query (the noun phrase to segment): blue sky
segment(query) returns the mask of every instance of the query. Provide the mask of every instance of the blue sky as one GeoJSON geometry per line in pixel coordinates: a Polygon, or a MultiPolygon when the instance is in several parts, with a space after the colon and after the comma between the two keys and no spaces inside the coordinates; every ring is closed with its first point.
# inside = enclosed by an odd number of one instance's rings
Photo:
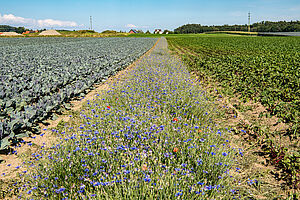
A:
{"type": "Polygon", "coordinates": [[[49,0],[45,1],[23,0],[0,0],[0,24],[5,24],[17,26],[24,26],[30,28],[41,28],[72,29],[85,29],[89,28],[89,16],[93,17],[93,28],[97,31],[102,31],[107,29],[128,31],[131,28],[154,31],[152,30],[157,28],[173,30],[179,26],[189,23],[197,23],[205,25],[240,24],[247,24],[247,19],[248,11],[252,12],[252,18],[250,22],[288,20],[300,20],[300,0],[231,0],[227,1],[223,0],[147,0],[67,0],[49,0]]]}

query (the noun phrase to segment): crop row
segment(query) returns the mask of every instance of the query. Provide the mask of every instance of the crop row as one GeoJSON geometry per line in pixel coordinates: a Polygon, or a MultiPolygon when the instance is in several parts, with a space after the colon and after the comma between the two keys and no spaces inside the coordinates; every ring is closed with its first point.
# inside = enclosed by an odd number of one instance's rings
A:
{"type": "Polygon", "coordinates": [[[45,119],[51,111],[59,110],[62,104],[68,107],[65,103],[73,97],[80,95],[95,84],[103,81],[125,67],[143,54],[154,45],[156,39],[146,38],[90,38],[86,39],[52,38],[37,38],[33,39],[0,39],[0,79],[2,84],[0,86],[0,149],[4,148],[9,144],[8,140],[12,138],[26,136],[31,131],[37,129],[37,123],[45,119]]]}
{"type": "Polygon", "coordinates": [[[176,38],[168,38],[168,41],[174,46],[182,48],[187,52],[193,52],[185,54],[185,59],[194,71],[205,73],[222,84],[223,86],[233,88],[235,93],[239,94],[243,100],[252,99],[259,101],[268,109],[271,114],[275,115],[285,122],[291,124],[290,133],[295,133],[299,131],[298,124],[299,124],[300,96],[300,77],[299,73],[300,65],[300,38],[296,37],[178,37],[176,38]]]}

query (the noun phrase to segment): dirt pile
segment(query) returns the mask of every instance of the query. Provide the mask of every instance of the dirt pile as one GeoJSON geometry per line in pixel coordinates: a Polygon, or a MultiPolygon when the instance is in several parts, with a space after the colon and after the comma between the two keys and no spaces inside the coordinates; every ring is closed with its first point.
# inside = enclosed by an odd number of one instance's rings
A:
{"type": "Polygon", "coordinates": [[[38,35],[43,36],[52,36],[55,35],[53,36],[58,35],[62,35],[60,33],[55,30],[45,30],[47,31],[43,31],[38,35]]]}

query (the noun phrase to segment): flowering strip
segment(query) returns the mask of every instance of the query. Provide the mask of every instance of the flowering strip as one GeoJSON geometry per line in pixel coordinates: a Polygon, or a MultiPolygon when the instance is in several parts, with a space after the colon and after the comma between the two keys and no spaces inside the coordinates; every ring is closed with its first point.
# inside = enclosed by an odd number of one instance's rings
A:
{"type": "Polygon", "coordinates": [[[201,89],[191,79],[186,67],[178,60],[168,54],[166,41],[163,37],[149,56],[144,57],[128,75],[125,81],[112,83],[110,90],[104,94],[98,95],[92,100],[87,102],[81,113],[81,119],[74,119],[76,123],[67,125],[63,130],[56,131],[61,134],[61,142],[32,156],[33,161],[29,161],[32,166],[28,173],[21,175],[22,180],[19,189],[31,198],[62,199],[193,199],[233,198],[237,192],[234,188],[233,181],[229,173],[235,161],[238,151],[230,147],[225,137],[226,129],[219,128],[212,119],[217,112],[216,108],[209,102],[201,89]]]}

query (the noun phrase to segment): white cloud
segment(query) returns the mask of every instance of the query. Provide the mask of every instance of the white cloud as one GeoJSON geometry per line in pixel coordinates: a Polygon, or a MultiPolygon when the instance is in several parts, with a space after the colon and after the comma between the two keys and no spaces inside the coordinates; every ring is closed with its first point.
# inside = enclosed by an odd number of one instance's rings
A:
{"type": "Polygon", "coordinates": [[[27,24],[34,23],[34,20],[26,18],[15,16],[11,14],[4,14],[2,17],[0,13],[0,23],[16,24],[27,24]]]}
{"type": "Polygon", "coordinates": [[[1,15],[1,12],[0,14],[0,24],[14,25],[17,26],[27,26],[31,28],[40,28],[59,27],[76,27],[79,25],[75,22],[71,21],[66,21],[50,19],[46,19],[42,20],[43,19],[38,20],[29,18],[25,18],[17,16],[15,16],[12,14],[7,14],[1,15]]]}
{"type": "Polygon", "coordinates": [[[124,27],[129,28],[136,28],[138,27],[132,24],[128,24],[124,27]]]}
{"type": "Polygon", "coordinates": [[[38,25],[41,27],[51,27],[55,26],[60,27],[76,27],[78,26],[76,22],[68,21],[55,20],[51,19],[46,19],[44,20],[37,20],[38,25]]]}

